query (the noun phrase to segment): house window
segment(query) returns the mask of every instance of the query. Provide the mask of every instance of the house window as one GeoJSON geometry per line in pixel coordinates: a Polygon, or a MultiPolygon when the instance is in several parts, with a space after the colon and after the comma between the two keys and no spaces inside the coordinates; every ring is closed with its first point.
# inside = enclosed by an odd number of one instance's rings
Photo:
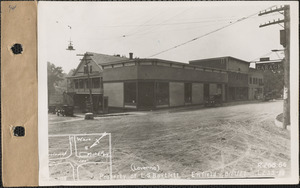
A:
{"type": "Polygon", "coordinates": [[[129,104],[137,105],[136,104],[136,82],[130,82],[128,83],[124,83],[124,103],[129,104]]]}
{"type": "Polygon", "coordinates": [[[90,66],[90,73],[92,73],[92,66],[90,66]]]}
{"type": "Polygon", "coordinates": [[[192,99],[192,83],[185,83],[184,85],[185,103],[191,103],[192,99]]]}
{"type": "Polygon", "coordinates": [[[80,89],[84,88],[84,84],[82,79],[80,79],[79,82],[79,87],[80,89]]]}
{"type": "Polygon", "coordinates": [[[100,88],[103,88],[103,77],[100,77],[100,88]]]}
{"type": "Polygon", "coordinates": [[[78,80],[74,80],[75,85],[75,89],[78,89],[78,80]]]}
{"type": "Polygon", "coordinates": [[[156,85],[156,91],[155,89],[156,95],[156,104],[159,105],[168,105],[169,103],[169,83],[165,82],[157,82],[156,85]]]}
{"type": "Polygon", "coordinates": [[[249,83],[252,84],[252,77],[249,77],[249,83]]]}
{"type": "Polygon", "coordinates": [[[93,88],[100,88],[100,78],[92,78],[92,82],[93,88]]]}
{"type": "Polygon", "coordinates": [[[87,65],[84,65],[84,74],[87,74],[88,73],[88,69],[87,65]]]}
{"type": "Polygon", "coordinates": [[[89,89],[89,81],[91,80],[85,79],[84,78],[85,88],[88,89],[89,89]]]}

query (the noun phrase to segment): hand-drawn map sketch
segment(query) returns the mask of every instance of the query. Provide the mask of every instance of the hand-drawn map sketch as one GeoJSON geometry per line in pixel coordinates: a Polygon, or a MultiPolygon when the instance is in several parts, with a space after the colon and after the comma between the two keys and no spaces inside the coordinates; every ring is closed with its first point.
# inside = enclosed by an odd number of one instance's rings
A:
{"type": "Polygon", "coordinates": [[[65,181],[72,180],[101,180],[101,178],[111,179],[111,150],[110,143],[111,139],[110,134],[104,133],[102,134],[95,134],[73,135],[65,135],[53,136],[49,135],[49,161],[50,177],[54,179],[65,180],[65,181]]]}

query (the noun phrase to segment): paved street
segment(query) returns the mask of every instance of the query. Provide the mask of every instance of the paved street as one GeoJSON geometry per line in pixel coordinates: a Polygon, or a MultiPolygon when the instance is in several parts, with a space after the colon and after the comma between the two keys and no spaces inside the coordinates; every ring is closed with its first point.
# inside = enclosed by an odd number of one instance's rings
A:
{"type": "MultiPolygon", "coordinates": [[[[289,175],[290,164],[290,136],[289,131],[280,129],[274,125],[274,119],[282,110],[283,101],[266,102],[209,108],[194,108],[187,110],[182,108],[147,112],[132,112],[122,116],[100,117],[94,120],[80,120],[80,116],[68,118],[49,115],[49,135],[68,134],[101,133],[105,132],[111,133],[112,143],[112,173],[116,176],[138,173],[138,178],[154,178],[152,177],[142,177],[143,170],[135,170],[131,167],[159,167],[158,173],[170,173],[168,178],[172,178],[171,173],[178,173],[180,178],[196,179],[201,178],[217,178],[224,177],[233,178],[247,176],[260,176],[264,177],[289,175]],[[202,172],[209,172],[205,176],[202,172]],[[219,174],[215,177],[214,173],[219,174]]],[[[51,141],[49,147],[57,147],[58,143],[51,141]]]]}

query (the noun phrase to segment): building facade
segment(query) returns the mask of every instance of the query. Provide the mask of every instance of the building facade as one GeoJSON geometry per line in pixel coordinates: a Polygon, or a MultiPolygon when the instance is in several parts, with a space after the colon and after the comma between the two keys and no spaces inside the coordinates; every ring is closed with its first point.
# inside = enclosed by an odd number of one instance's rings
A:
{"type": "Polygon", "coordinates": [[[113,56],[102,54],[87,52],[81,61],[72,75],[67,77],[68,80],[67,93],[68,96],[74,100],[68,104],[72,104],[79,109],[84,112],[88,111],[93,105],[93,111],[101,111],[103,102],[103,73],[102,64],[109,62],[113,62],[123,60],[128,58],[121,57],[117,56],[113,56]],[[90,96],[92,96],[92,104],[91,103],[90,96]]]}
{"type": "Polygon", "coordinates": [[[249,76],[248,74],[249,80],[249,100],[259,100],[263,99],[264,95],[264,81],[263,74],[259,71],[253,68],[250,68],[249,71],[249,76]]]}
{"type": "Polygon", "coordinates": [[[175,62],[156,59],[133,59],[131,60],[110,63],[103,65],[103,82],[104,96],[108,96],[109,107],[113,108],[134,109],[143,110],[167,107],[173,107],[200,104],[203,104],[206,97],[210,95],[219,94],[223,95],[223,100],[225,101],[225,91],[227,80],[227,74],[224,70],[209,68],[202,68],[198,66],[175,62]]]}
{"type": "Polygon", "coordinates": [[[86,53],[73,75],[68,77],[68,87],[67,94],[73,98],[74,105],[81,109],[87,110],[92,100],[94,111],[101,111],[103,104],[103,99],[107,97],[109,109],[136,110],[145,110],[162,108],[204,104],[205,100],[212,95],[221,95],[223,102],[229,101],[255,99],[259,99],[258,94],[263,94],[263,86],[249,81],[250,77],[263,80],[262,74],[254,70],[249,71],[249,63],[232,57],[227,57],[190,61],[189,64],[158,59],[133,59],[131,53],[129,58],[92,53],[86,53]],[[91,101],[90,96],[93,96],[91,101]]]}
{"type": "Polygon", "coordinates": [[[226,71],[228,75],[228,81],[226,90],[228,95],[226,96],[227,101],[246,100],[250,99],[249,98],[249,94],[248,92],[249,88],[248,81],[249,67],[250,63],[246,61],[242,60],[233,57],[227,56],[229,57],[225,57],[206,59],[196,60],[190,61],[190,64],[194,65],[198,65],[204,67],[212,67],[221,69],[226,71]]]}

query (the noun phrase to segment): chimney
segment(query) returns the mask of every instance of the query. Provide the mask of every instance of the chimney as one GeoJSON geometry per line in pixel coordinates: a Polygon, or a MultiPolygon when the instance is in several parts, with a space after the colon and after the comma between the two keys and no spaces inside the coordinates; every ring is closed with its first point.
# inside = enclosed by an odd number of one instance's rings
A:
{"type": "Polygon", "coordinates": [[[133,59],[133,53],[131,51],[129,54],[129,59],[133,59]]]}

